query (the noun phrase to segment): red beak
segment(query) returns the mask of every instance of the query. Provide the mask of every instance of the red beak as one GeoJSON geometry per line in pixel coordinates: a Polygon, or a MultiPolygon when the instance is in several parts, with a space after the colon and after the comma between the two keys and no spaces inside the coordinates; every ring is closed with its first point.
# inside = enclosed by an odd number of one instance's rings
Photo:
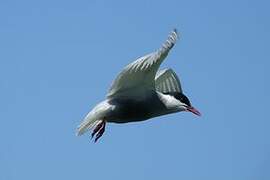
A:
{"type": "Polygon", "coordinates": [[[201,116],[201,113],[195,108],[191,106],[189,107],[187,107],[187,111],[191,112],[198,116],[201,116]]]}

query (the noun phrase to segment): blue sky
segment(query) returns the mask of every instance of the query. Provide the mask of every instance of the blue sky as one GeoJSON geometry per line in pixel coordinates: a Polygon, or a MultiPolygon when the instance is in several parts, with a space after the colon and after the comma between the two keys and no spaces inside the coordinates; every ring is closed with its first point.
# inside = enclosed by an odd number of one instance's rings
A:
{"type": "Polygon", "coordinates": [[[147,0],[125,1],[84,0],[78,1],[50,0],[44,1],[24,0],[0,1],[0,87],[1,91],[0,112],[1,123],[0,130],[0,180],[95,179],[127,179],[131,180],[146,179],[183,179],[187,180],[208,179],[220,179],[257,180],[270,179],[270,140],[269,91],[270,23],[269,2],[252,0],[224,1],[199,0],[183,1],[174,0],[162,1],[147,0]],[[149,121],[122,125],[109,124],[103,137],[98,144],[90,142],[89,133],[81,137],[75,137],[75,129],[89,110],[97,103],[103,99],[113,79],[124,66],[138,57],[158,49],[173,28],[177,28],[181,35],[180,39],[162,66],[173,68],[180,77],[185,92],[195,107],[201,111],[203,116],[199,118],[190,113],[181,113],[155,118],[149,121]]]}

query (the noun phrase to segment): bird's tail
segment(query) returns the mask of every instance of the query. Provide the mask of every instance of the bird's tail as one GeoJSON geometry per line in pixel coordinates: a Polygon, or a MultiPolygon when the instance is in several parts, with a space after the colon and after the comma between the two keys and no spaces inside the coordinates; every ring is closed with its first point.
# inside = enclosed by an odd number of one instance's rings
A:
{"type": "Polygon", "coordinates": [[[88,117],[86,115],[86,117],[80,125],[78,126],[76,135],[79,136],[83,134],[87,131],[93,128],[103,120],[92,119],[94,118],[88,117]]]}
{"type": "Polygon", "coordinates": [[[106,102],[108,101],[104,101],[100,103],[99,103],[93,110],[89,112],[82,122],[77,128],[77,136],[79,136],[83,134],[87,131],[93,128],[103,120],[105,116],[109,116],[108,115],[111,111],[112,110],[112,106],[111,105],[106,102]]]}

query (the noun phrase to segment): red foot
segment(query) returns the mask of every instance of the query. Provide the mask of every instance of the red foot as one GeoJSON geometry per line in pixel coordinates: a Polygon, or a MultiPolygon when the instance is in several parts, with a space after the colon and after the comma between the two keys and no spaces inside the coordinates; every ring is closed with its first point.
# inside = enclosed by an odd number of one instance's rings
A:
{"type": "Polygon", "coordinates": [[[95,139],[94,142],[98,142],[96,141],[102,136],[105,131],[106,121],[103,120],[103,121],[96,125],[94,130],[93,131],[91,135],[92,139],[95,135],[95,139]]]}

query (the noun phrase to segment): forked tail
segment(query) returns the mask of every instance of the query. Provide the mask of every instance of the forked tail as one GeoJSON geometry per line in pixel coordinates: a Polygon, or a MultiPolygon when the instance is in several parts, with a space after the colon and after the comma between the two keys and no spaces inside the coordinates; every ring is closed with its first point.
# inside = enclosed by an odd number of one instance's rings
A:
{"type": "Polygon", "coordinates": [[[83,134],[89,130],[90,130],[96,126],[98,124],[102,122],[102,120],[95,120],[87,119],[87,116],[82,123],[78,126],[76,135],[79,136],[83,134]]]}
{"type": "Polygon", "coordinates": [[[79,136],[83,134],[87,131],[92,129],[93,128],[98,124],[99,124],[106,119],[103,118],[108,117],[108,115],[111,111],[113,106],[111,105],[105,100],[97,105],[97,106],[93,108],[93,110],[89,112],[82,122],[77,128],[77,136],[79,136]]]}

